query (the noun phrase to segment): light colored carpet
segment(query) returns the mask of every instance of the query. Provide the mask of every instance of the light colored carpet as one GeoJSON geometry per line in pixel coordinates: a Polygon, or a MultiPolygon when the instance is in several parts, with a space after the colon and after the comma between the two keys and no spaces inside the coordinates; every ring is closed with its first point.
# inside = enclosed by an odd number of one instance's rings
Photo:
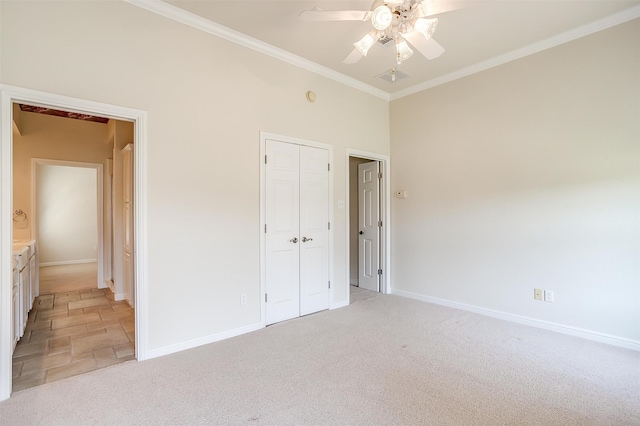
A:
{"type": "Polygon", "coordinates": [[[372,297],[376,297],[379,293],[361,288],[357,286],[350,285],[350,303],[355,303],[372,297]]]}
{"type": "Polygon", "coordinates": [[[271,326],[265,329],[191,350],[143,362],[131,362],[18,392],[9,400],[0,404],[0,422],[4,425],[46,424],[51,425],[168,425],[217,424],[298,425],[640,425],[640,353],[391,295],[377,295],[334,311],[327,311],[271,326]]]}
{"type": "Polygon", "coordinates": [[[59,293],[63,293],[97,288],[97,262],[65,265],[41,266],[39,270],[39,294],[43,295],[59,293]]]}

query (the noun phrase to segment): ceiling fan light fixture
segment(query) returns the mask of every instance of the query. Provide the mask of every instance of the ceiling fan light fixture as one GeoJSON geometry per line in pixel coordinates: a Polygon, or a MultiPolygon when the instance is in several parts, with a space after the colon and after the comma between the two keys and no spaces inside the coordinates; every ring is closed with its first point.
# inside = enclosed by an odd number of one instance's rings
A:
{"type": "Polygon", "coordinates": [[[424,35],[428,39],[432,37],[436,30],[438,25],[438,18],[427,19],[429,18],[420,18],[416,20],[414,25],[414,29],[424,35]]]}
{"type": "Polygon", "coordinates": [[[413,50],[411,49],[406,41],[407,40],[402,39],[402,40],[396,43],[397,55],[397,63],[399,64],[403,61],[410,58],[413,54],[413,50]]]}
{"type": "Polygon", "coordinates": [[[363,56],[367,55],[368,51],[373,45],[376,41],[377,32],[374,30],[367,34],[360,40],[353,45],[357,48],[363,56]]]}
{"type": "Polygon", "coordinates": [[[391,24],[393,16],[391,11],[387,5],[381,5],[374,9],[372,14],[371,21],[374,27],[378,30],[382,31],[388,28],[391,24]]]}

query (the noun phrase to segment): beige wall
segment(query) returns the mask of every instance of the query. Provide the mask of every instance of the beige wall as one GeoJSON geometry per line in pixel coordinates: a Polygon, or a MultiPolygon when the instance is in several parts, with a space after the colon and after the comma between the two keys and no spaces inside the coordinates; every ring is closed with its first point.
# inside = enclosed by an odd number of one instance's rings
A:
{"type": "Polygon", "coordinates": [[[502,66],[392,102],[391,106],[392,170],[392,190],[407,189],[410,196],[405,200],[392,199],[392,279],[394,289],[601,333],[640,342],[640,78],[640,20],[636,20],[502,66]],[[533,288],[554,290],[555,303],[533,301],[533,288]]]}
{"type": "MultiPolygon", "coordinates": [[[[346,200],[346,147],[386,155],[390,154],[388,102],[122,2],[3,2],[1,19],[2,83],[143,110],[148,112],[148,252],[149,350],[160,348],[257,323],[260,319],[259,264],[259,134],[260,130],[334,145],[334,200],[346,200]],[[317,92],[317,101],[311,105],[304,97],[307,89],[317,92]],[[240,306],[240,293],[248,294],[248,304],[240,306]]],[[[334,210],[333,275],[334,302],[347,300],[345,236],[346,210],[334,210]]]]}
{"type": "Polygon", "coordinates": [[[110,152],[106,144],[107,126],[103,124],[26,112],[21,112],[21,135],[14,130],[13,137],[13,203],[14,209],[21,209],[28,214],[28,223],[14,226],[14,238],[28,239],[36,237],[31,235],[31,227],[35,212],[32,211],[31,159],[36,158],[105,164],[110,152]]]}
{"type": "Polygon", "coordinates": [[[36,206],[38,226],[36,239],[39,244],[39,265],[96,262],[98,254],[98,229],[97,170],[93,168],[76,167],[48,164],[38,164],[36,176],[37,199],[36,206]]]}

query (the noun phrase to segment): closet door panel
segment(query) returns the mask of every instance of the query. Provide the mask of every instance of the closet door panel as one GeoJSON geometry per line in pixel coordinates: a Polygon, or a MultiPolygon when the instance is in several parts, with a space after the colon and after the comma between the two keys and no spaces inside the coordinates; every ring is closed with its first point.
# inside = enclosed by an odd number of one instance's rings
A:
{"type": "Polygon", "coordinates": [[[300,191],[299,180],[299,149],[297,145],[268,140],[266,144],[267,163],[266,168],[266,276],[266,323],[269,324],[300,316],[299,304],[300,295],[299,274],[300,265],[299,216],[300,191]]]}
{"type": "Polygon", "coordinates": [[[300,266],[300,314],[304,315],[329,308],[328,237],[328,210],[329,206],[328,191],[328,151],[324,149],[300,146],[300,266]]]}

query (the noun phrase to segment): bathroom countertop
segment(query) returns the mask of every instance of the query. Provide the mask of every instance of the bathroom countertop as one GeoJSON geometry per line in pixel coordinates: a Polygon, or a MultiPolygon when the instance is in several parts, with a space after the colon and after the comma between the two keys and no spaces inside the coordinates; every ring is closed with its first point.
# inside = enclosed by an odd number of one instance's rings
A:
{"type": "Polygon", "coordinates": [[[13,243],[12,249],[14,257],[16,255],[22,254],[25,250],[28,250],[30,245],[36,241],[34,240],[14,240],[13,243]]]}

